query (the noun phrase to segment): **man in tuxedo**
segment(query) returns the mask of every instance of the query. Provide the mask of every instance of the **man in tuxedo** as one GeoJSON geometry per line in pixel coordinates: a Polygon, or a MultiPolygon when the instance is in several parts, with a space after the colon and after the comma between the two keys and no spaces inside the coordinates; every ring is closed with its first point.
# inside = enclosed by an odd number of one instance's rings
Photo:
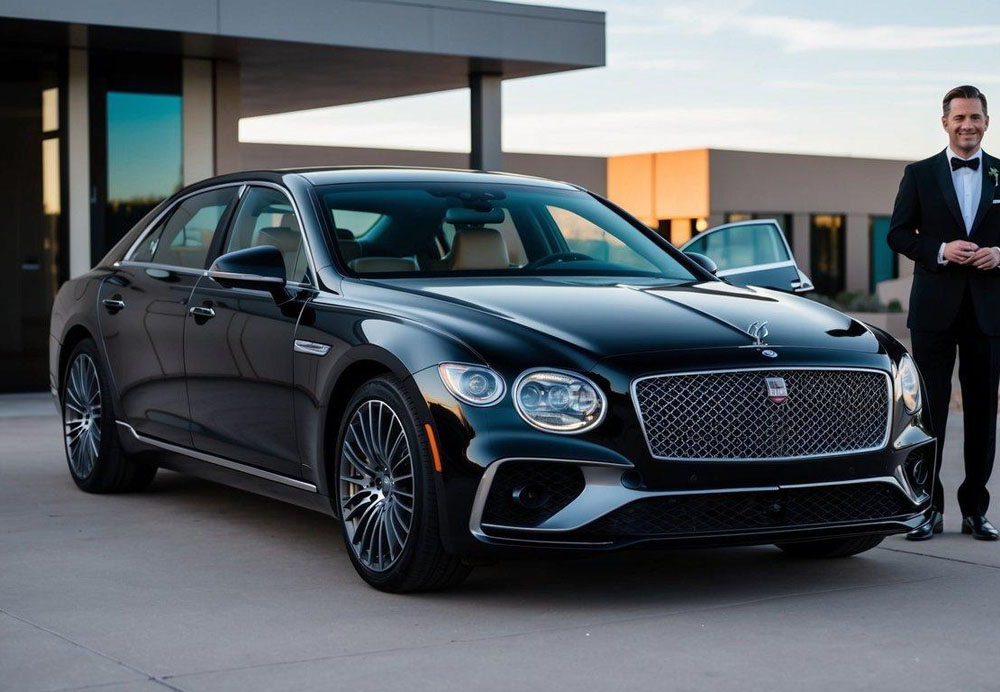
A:
{"type": "Polygon", "coordinates": [[[962,532],[982,540],[997,540],[998,532],[985,517],[990,497],[986,487],[993,465],[996,442],[998,384],[1000,378],[1000,194],[998,190],[1000,162],[981,150],[981,142],[989,123],[986,97],[974,86],[958,86],[944,96],[942,121],[950,146],[933,157],[906,166],[893,211],[888,239],[891,249],[915,261],[907,325],[911,331],[913,356],[924,380],[931,426],[938,441],[931,518],[906,536],[911,540],[927,540],[943,529],[944,492],[939,477],[951,391],[951,381],[957,350],[964,417],[965,480],[958,490],[959,505],[963,515],[962,532]]]}

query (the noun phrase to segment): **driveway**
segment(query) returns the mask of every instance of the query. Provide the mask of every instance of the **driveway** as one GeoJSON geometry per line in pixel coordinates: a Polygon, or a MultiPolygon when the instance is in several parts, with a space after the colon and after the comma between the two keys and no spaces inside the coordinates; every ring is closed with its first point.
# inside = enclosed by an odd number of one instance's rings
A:
{"type": "MultiPolygon", "coordinates": [[[[77,491],[66,470],[55,408],[47,395],[0,396],[0,690],[419,690],[477,692],[536,688],[546,690],[861,690],[983,690],[1000,688],[995,632],[1000,616],[1000,544],[977,542],[959,534],[953,499],[943,535],[919,545],[894,537],[863,556],[836,561],[799,561],[768,547],[693,551],[635,550],[584,558],[513,562],[478,568],[463,586],[449,593],[397,596],[372,591],[354,575],[333,520],[289,505],[163,471],[148,493],[96,497],[77,491]]],[[[945,483],[951,499],[961,477],[961,421],[953,421],[946,451],[945,483]]]]}

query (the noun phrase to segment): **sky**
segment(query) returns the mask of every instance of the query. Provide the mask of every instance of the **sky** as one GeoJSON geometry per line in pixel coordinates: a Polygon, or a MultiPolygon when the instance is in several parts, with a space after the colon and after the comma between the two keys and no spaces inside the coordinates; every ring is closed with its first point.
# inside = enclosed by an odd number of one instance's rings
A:
{"type": "MultiPolygon", "coordinates": [[[[797,153],[812,153],[915,160],[938,152],[948,142],[940,124],[941,98],[953,85],[975,84],[1000,107],[1000,0],[840,0],[831,3],[814,0],[633,0],[613,2],[606,0],[539,0],[529,3],[606,11],[607,67],[503,81],[503,146],[504,151],[566,154],[609,155],[707,147],[797,153]]],[[[469,151],[468,90],[455,91],[241,120],[241,141],[460,151],[469,151]]],[[[994,132],[987,133],[983,149],[1000,152],[1000,120],[994,132]]]]}

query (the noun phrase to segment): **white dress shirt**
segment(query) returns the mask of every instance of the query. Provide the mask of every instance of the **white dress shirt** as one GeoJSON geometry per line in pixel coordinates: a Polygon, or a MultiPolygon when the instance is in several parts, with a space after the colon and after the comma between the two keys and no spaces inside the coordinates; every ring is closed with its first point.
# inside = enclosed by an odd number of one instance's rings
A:
{"type": "MultiPolygon", "coordinates": [[[[982,187],[982,176],[986,173],[983,169],[981,148],[972,156],[967,159],[947,147],[947,160],[950,168],[952,157],[967,160],[980,159],[979,168],[974,171],[970,168],[964,167],[951,171],[951,176],[961,211],[967,236],[970,234],[981,197],[982,187]]],[[[943,255],[945,242],[939,247],[938,260],[939,264],[948,264],[943,255]]]]}

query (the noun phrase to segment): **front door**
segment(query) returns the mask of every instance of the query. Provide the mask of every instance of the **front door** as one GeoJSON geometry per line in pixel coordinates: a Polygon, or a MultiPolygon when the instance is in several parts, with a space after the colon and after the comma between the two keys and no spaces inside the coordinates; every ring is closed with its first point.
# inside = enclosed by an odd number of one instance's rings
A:
{"type": "Polygon", "coordinates": [[[768,219],[738,222],[711,228],[693,238],[681,247],[683,251],[705,255],[712,259],[718,267],[717,275],[730,283],[741,286],[751,285],[787,291],[802,292],[813,289],[811,282],[798,268],[783,232],[776,221],[768,219]]]}
{"type": "Polygon", "coordinates": [[[203,273],[215,233],[223,225],[228,210],[234,203],[238,187],[226,187],[192,196],[181,202],[150,231],[125,261],[120,262],[116,272],[102,283],[98,307],[101,332],[111,370],[120,396],[123,418],[139,433],[186,446],[191,444],[189,412],[184,377],[182,341],[189,300],[195,284],[203,273]]]}
{"type": "Polygon", "coordinates": [[[312,293],[306,253],[299,224],[288,197],[279,189],[254,186],[245,191],[222,252],[230,252],[260,245],[274,245],[285,255],[288,299],[280,301],[266,291],[238,288],[225,288],[206,275],[199,282],[192,296],[184,339],[184,354],[195,449],[295,478],[301,474],[293,411],[293,347],[298,317],[312,293]]]}

